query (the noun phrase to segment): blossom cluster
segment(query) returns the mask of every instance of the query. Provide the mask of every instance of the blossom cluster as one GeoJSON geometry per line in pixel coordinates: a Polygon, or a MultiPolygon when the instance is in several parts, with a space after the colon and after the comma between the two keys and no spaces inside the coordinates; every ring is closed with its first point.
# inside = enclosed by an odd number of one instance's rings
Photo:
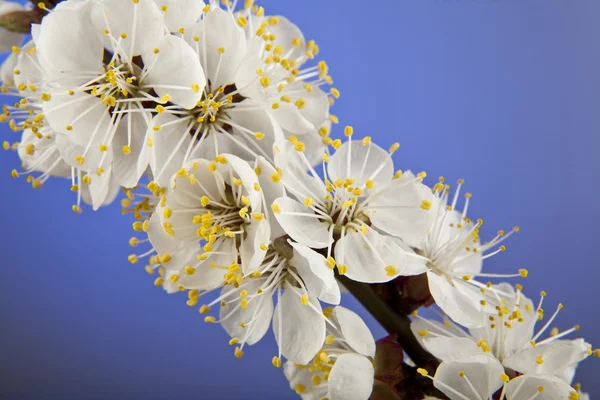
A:
{"type": "Polygon", "coordinates": [[[570,386],[578,363],[594,352],[583,339],[563,339],[578,329],[556,332],[550,328],[558,311],[536,332],[536,322],[544,318],[541,300],[537,308],[523,293],[522,285],[492,284],[487,279],[524,278],[529,274],[523,269],[507,275],[482,272],[483,261],[507,249],[502,242],[520,229],[501,231],[489,241],[480,241],[482,222],[467,216],[471,193],[461,195],[463,180],[452,189],[442,178],[431,187],[424,183],[427,174],[394,169],[393,155],[400,145],[382,149],[368,136],[358,138],[350,125],[343,130],[343,140],[329,136],[337,119],[329,110],[339,96],[325,62],[316,60],[320,47],[313,41],[306,41],[300,29],[283,16],[270,16],[253,2],[184,0],[66,0],[49,9],[42,2],[36,6],[46,13],[40,24],[31,24],[31,39],[19,47],[21,36],[1,37],[2,50],[12,50],[1,69],[2,92],[21,99],[4,107],[0,118],[21,135],[19,141],[2,143],[5,150],[17,150],[23,169],[11,171],[14,178],[22,176],[37,189],[51,177],[70,178],[76,197],[72,210],[81,213],[83,201],[95,209],[113,202],[123,190],[122,211],[135,217],[130,245],[140,250],[128,258],[132,264],[145,263],[147,273],[158,275],[154,283],[169,293],[187,292],[187,306],[197,307],[207,323],[222,325],[238,358],[272,329],[278,348],[272,365],[283,370],[293,389],[305,399],[368,399],[374,384],[375,341],[360,316],[340,305],[344,289],[338,281],[339,276],[366,284],[383,283],[407,276],[425,275],[431,296],[443,313],[443,323],[414,316],[412,328],[424,348],[442,362],[433,377],[423,368],[417,370],[450,399],[533,398],[578,398],[579,390],[570,386]],[[550,337],[540,339],[550,329],[550,337]]]}

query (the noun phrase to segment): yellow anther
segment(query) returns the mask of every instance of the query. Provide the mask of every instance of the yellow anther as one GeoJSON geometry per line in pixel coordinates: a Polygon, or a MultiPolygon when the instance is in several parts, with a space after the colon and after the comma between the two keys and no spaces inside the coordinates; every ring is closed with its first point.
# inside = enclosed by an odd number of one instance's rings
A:
{"type": "Polygon", "coordinates": [[[418,335],[422,337],[426,337],[429,333],[430,332],[426,329],[420,331],[419,330],[418,335]]]}
{"type": "Polygon", "coordinates": [[[282,362],[282,360],[278,357],[276,356],[272,358],[272,365],[276,368],[281,368],[282,362]]]}
{"type": "Polygon", "coordinates": [[[524,269],[520,269],[519,272],[520,276],[524,278],[526,278],[528,275],[528,270],[524,269]]]}
{"type": "Polygon", "coordinates": [[[392,265],[385,267],[386,274],[391,277],[397,275],[398,272],[396,267],[392,265]]]}
{"type": "Polygon", "coordinates": [[[352,126],[346,126],[344,130],[344,132],[345,136],[349,137],[353,135],[354,130],[352,126]]]}
{"type": "Polygon", "coordinates": [[[254,135],[257,140],[259,140],[259,141],[264,139],[265,135],[261,132],[255,132],[255,134],[254,135]]]}
{"type": "Polygon", "coordinates": [[[205,316],[204,322],[209,323],[216,323],[216,318],[213,316],[207,316],[206,318],[205,316]]]}
{"type": "Polygon", "coordinates": [[[260,213],[253,213],[252,215],[252,219],[258,222],[264,219],[264,214],[260,213]]]}
{"type": "Polygon", "coordinates": [[[277,214],[280,214],[281,212],[280,207],[276,204],[272,204],[271,207],[273,212],[277,214]]]}
{"type": "Polygon", "coordinates": [[[425,377],[429,376],[428,375],[428,371],[422,368],[418,368],[417,371],[419,374],[425,377]]]}
{"type": "Polygon", "coordinates": [[[244,354],[240,347],[236,347],[234,354],[236,358],[240,359],[242,358],[244,354]]]}
{"type": "Polygon", "coordinates": [[[339,265],[338,266],[338,273],[341,275],[345,275],[347,273],[348,269],[347,265],[343,264],[339,265]]]}
{"type": "Polygon", "coordinates": [[[431,210],[432,206],[432,204],[431,202],[427,200],[423,200],[421,203],[420,207],[425,210],[431,210]]]}
{"type": "Polygon", "coordinates": [[[154,285],[157,286],[162,286],[164,283],[164,278],[160,277],[158,278],[154,281],[154,285]]]}
{"type": "Polygon", "coordinates": [[[391,145],[389,149],[389,151],[392,155],[395,151],[397,151],[400,146],[400,144],[399,143],[395,143],[391,145]]]}
{"type": "Polygon", "coordinates": [[[301,303],[306,306],[309,304],[309,299],[308,294],[303,294],[301,297],[301,303]]]}
{"type": "Polygon", "coordinates": [[[544,359],[542,354],[538,354],[536,357],[536,362],[538,365],[542,365],[544,363],[544,359]]]}

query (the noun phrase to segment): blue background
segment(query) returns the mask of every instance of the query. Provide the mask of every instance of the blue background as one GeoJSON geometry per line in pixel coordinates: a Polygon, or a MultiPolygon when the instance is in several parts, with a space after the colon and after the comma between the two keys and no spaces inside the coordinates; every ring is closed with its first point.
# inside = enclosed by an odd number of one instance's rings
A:
{"type": "MultiPolygon", "coordinates": [[[[596,204],[598,195],[600,108],[600,3],[596,0],[390,0],[380,1],[266,0],[261,3],[270,14],[282,13],[300,25],[308,39],[315,37],[343,96],[333,110],[345,124],[353,124],[358,135],[370,135],[384,147],[397,140],[403,145],[396,155],[398,168],[428,171],[430,184],[442,173],[450,182],[463,177],[474,196],[470,216],[485,218],[484,234],[491,235],[498,229],[521,225],[522,232],[509,240],[508,251],[488,261],[488,271],[531,270],[525,288],[534,299],[542,288],[548,292],[547,311],[561,300],[566,306],[557,323],[562,329],[581,323],[581,334],[593,343],[600,344],[597,296],[599,269],[600,210],[596,204]]],[[[80,217],[69,210],[74,200],[66,182],[49,182],[42,190],[34,191],[22,180],[12,180],[8,172],[18,164],[15,154],[3,153],[0,158],[0,211],[2,270],[0,285],[0,399],[152,399],[217,398],[295,399],[282,373],[271,366],[270,360],[276,351],[272,335],[253,348],[248,348],[243,360],[236,360],[221,327],[205,325],[196,310],[185,306],[185,296],[169,296],[156,288],[141,266],[127,264],[131,219],[120,216],[118,204],[94,214],[87,208],[80,217]]],[[[600,394],[599,360],[591,359],[581,364],[578,379],[591,394],[600,394]]],[[[17,140],[17,136],[2,125],[0,140],[17,140]]],[[[376,336],[384,332],[372,323],[376,336]]],[[[350,298],[345,304],[358,308],[350,298]]]]}

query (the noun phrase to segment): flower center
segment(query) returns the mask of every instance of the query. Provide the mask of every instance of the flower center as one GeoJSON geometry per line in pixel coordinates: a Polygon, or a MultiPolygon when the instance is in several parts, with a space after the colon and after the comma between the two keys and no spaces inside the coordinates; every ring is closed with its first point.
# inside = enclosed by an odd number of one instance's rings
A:
{"type": "Polygon", "coordinates": [[[224,133],[231,133],[232,127],[227,112],[246,99],[239,92],[235,84],[230,84],[220,87],[215,90],[211,90],[211,85],[209,81],[200,101],[197,103],[196,107],[189,112],[189,115],[195,117],[196,123],[190,129],[191,136],[198,136],[193,132],[205,132],[209,133],[212,131],[224,133]]]}

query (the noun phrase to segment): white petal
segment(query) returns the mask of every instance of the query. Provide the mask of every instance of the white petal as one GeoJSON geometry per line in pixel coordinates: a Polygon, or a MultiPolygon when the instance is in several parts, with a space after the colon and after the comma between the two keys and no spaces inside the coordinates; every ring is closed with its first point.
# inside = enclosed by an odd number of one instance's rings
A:
{"type": "MultiPolygon", "coordinates": [[[[85,157],[83,164],[79,164],[77,157],[80,155],[84,154],[84,148],[74,143],[65,135],[57,134],[55,138],[56,147],[64,161],[69,165],[89,173],[93,181],[97,174],[97,170],[103,157],[104,157],[103,169],[107,170],[106,166],[110,166],[112,162],[112,152],[110,148],[104,154],[96,147],[90,148],[85,157]]],[[[106,172],[101,175],[105,175],[106,172]]]]}
{"type": "Polygon", "coordinates": [[[276,172],[275,168],[263,158],[261,157],[257,159],[257,165],[261,168],[262,172],[258,177],[263,197],[262,201],[264,202],[263,212],[267,214],[267,218],[270,224],[271,240],[274,240],[285,235],[285,232],[277,220],[271,206],[277,198],[285,196],[285,189],[282,181],[274,182],[271,178],[276,172]]]}
{"type": "Polygon", "coordinates": [[[172,32],[176,32],[183,28],[184,30],[194,25],[200,18],[203,13],[203,9],[205,5],[202,0],[154,0],[159,7],[166,6],[168,11],[165,14],[165,22],[169,31],[172,32]]]}
{"type": "Polygon", "coordinates": [[[411,271],[407,270],[408,260],[407,252],[391,237],[380,234],[374,230],[367,227],[366,235],[360,231],[347,230],[345,235],[336,243],[335,252],[335,258],[338,265],[347,265],[348,269],[346,276],[351,279],[359,282],[372,283],[387,282],[402,274],[407,275],[413,275],[425,272],[425,268],[411,271]]]}
{"type": "MultiPolygon", "coordinates": [[[[448,281],[446,277],[440,276],[433,272],[427,272],[429,284],[430,292],[436,303],[449,317],[459,324],[469,328],[473,328],[482,327],[486,321],[486,316],[482,311],[478,300],[472,299],[467,297],[448,281]]],[[[456,284],[459,280],[454,280],[456,284]]]]}
{"type": "Polygon", "coordinates": [[[476,355],[480,355],[484,352],[478,347],[476,342],[472,338],[456,337],[426,337],[423,341],[424,347],[437,358],[443,361],[453,361],[476,355]]]}
{"type": "Polygon", "coordinates": [[[14,82],[17,86],[21,84],[39,86],[43,81],[43,74],[40,68],[38,59],[36,55],[32,55],[28,53],[35,46],[32,40],[22,47],[21,51],[18,56],[18,61],[12,70],[18,70],[19,74],[14,74],[14,82]]]}
{"type": "Polygon", "coordinates": [[[131,188],[137,185],[141,177],[148,167],[148,152],[144,151],[146,144],[145,140],[146,125],[141,115],[133,113],[123,117],[113,140],[114,151],[113,152],[113,172],[118,183],[125,188],[131,188]],[[123,146],[129,146],[130,150],[130,154],[125,154],[123,150],[123,146]],[[127,140],[130,136],[130,141],[127,140]]]}
{"type": "Polygon", "coordinates": [[[575,391],[565,382],[557,378],[545,375],[537,374],[531,374],[529,375],[523,375],[513,379],[506,385],[506,395],[508,400],[517,400],[533,398],[537,393],[537,398],[548,400],[566,400],[571,398],[571,396],[575,391]],[[543,390],[540,394],[540,386],[543,390]]]}
{"type": "Polygon", "coordinates": [[[435,209],[426,210],[421,207],[423,201],[434,202],[434,197],[430,189],[416,180],[411,176],[405,176],[394,180],[388,185],[382,188],[374,187],[376,192],[371,198],[368,209],[368,215],[374,226],[387,233],[400,238],[412,247],[418,247],[429,231],[436,217],[435,209]]]}
{"type": "Polygon", "coordinates": [[[269,223],[265,218],[259,222],[253,221],[245,227],[246,236],[243,240],[240,248],[242,264],[242,269],[246,275],[247,274],[259,269],[268,251],[261,248],[267,248],[270,243],[270,228],[269,223]]]}
{"type": "Polygon", "coordinates": [[[2,64],[0,68],[0,79],[4,85],[13,86],[14,84],[14,73],[15,67],[19,59],[19,55],[11,52],[6,58],[2,64]]]}
{"type": "Polygon", "coordinates": [[[275,40],[272,42],[273,46],[280,46],[284,49],[284,53],[289,60],[300,58],[303,55],[305,42],[304,36],[301,30],[292,22],[285,17],[280,15],[274,17],[278,20],[277,24],[268,26],[268,33],[275,35],[275,40]],[[301,45],[296,47],[291,44],[299,38],[301,45]]]}
{"type": "Polygon", "coordinates": [[[196,52],[184,39],[171,35],[165,35],[156,47],[143,55],[144,61],[149,67],[147,78],[144,82],[150,86],[156,85],[155,90],[159,96],[169,95],[173,103],[189,110],[195,107],[197,103],[201,98],[206,84],[206,78],[196,52]],[[179,88],[167,88],[161,86],[175,86],[179,88]],[[157,54],[155,49],[160,50],[157,54]]]}
{"type": "Polygon", "coordinates": [[[284,373],[290,384],[291,390],[296,390],[299,386],[305,389],[300,395],[303,400],[320,400],[327,397],[327,388],[328,390],[327,382],[322,382],[319,386],[315,386],[312,381],[313,373],[310,372],[308,368],[299,368],[295,363],[287,361],[284,366],[284,373]]]}
{"type": "Polygon", "coordinates": [[[154,249],[160,254],[167,254],[176,252],[182,248],[185,242],[182,242],[173,238],[165,232],[162,226],[159,213],[155,212],[149,220],[148,237],[154,249]]]}
{"type": "Polygon", "coordinates": [[[540,373],[550,375],[563,375],[563,370],[573,365],[577,365],[581,361],[588,357],[588,352],[589,344],[582,339],[574,340],[555,340],[549,343],[537,345],[517,352],[504,360],[505,366],[523,374],[532,373],[540,373]],[[537,363],[537,356],[543,356],[543,361],[542,365],[537,363]]]}
{"type": "Polygon", "coordinates": [[[232,84],[242,61],[246,56],[246,50],[247,46],[244,31],[237,23],[232,14],[218,7],[214,7],[193,27],[189,36],[188,42],[199,49],[199,54],[206,76],[211,83],[211,87],[216,89],[221,86],[232,84]],[[198,43],[192,42],[193,35],[200,38],[198,43]],[[221,47],[224,51],[220,54],[221,47]]]}
{"type": "MultiPolygon", "coordinates": [[[[271,162],[273,161],[273,145],[277,142],[283,140],[283,133],[279,125],[268,112],[261,110],[246,110],[235,107],[227,111],[227,115],[235,125],[232,125],[233,133],[240,142],[246,147],[237,151],[241,151],[240,157],[244,158],[251,156],[252,160],[256,158],[253,154],[264,157],[271,162]],[[263,133],[264,137],[262,140],[258,140],[253,136],[257,132],[263,133]]],[[[242,107],[256,107],[258,104],[248,98],[239,104],[242,107]]],[[[234,154],[239,155],[236,151],[234,154]]]]}
{"type": "Polygon", "coordinates": [[[333,309],[333,314],[343,338],[354,351],[368,357],[374,358],[376,349],[375,341],[370,330],[360,316],[348,309],[341,306],[338,306],[333,309]]]}
{"type": "Polygon", "coordinates": [[[290,264],[297,269],[298,273],[304,282],[308,290],[321,300],[330,304],[339,304],[341,297],[339,287],[335,278],[333,270],[327,267],[325,257],[306,246],[294,242],[290,240],[289,242],[294,249],[294,255],[290,264]]]}
{"type": "MultiPolygon", "coordinates": [[[[262,197],[261,190],[256,190],[257,184],[259,187],[258,177],[253,169],[248,162],[236,156],[229,154],[221,154],[227,159],[228,163],[226,166],[230,167],[233,171],[234,176],[242,181],[242,184],[245,189],[252,208],[252,212],[256,213],[260,213],[262,209],[262,203],[261,199],[262,197]]],[[[230,180],[229,173],[223,177],[226,182],[230,180]]],[[[218,173],[221,169],[217,169],[218,173]]]]}
{"type": "MultiPolygon", "coordinates": [[[[104,48],[100,36],[101,32],[93,28],[90,18],[90,12],[93,2],[62,2],[52,12],[43,18],[39,33],[35,39],[37,55],[43,67],[50,77],[57,78],[61,76],[69,77],[75,75],[80,75],[79,71],[103,73],[102,61],[104,48]]],[[[62,83],[84,83],[89,78],[72,78],[68,82],[58,81],[62,83]]]]}
{"type": "Polygon", "coordinates": [[[392,159],[389,153],[380,147],[374,144],[363,145],[361,141],[354,140],[350,140],[343,143],[341,147],[332,155],[327,167],[329,177],[332,182],[341,179],[351,178],[356,180],[355,185],[360,188],[364,188],[367,180],[372,180],[376,188],[388,185],[391,181],[394,174],[394,167],[392,159]]]}
{"type": "MultiPolygon", "coordinates": [[[[92,10],[92,21],[96,29],[101,32],[105,29],[109,31],[113,37],[120,41],[120,46],[116,50],[127,59],[151,50],[156,47],[164,33],[165,27],[163,13],[152,0],[127,1],[119,0],[103,0],[96,3],[92,10]],[[127,35],[125,39],[119,37],[123,32],[127,35]]],[[[110,49],[115,46],[107,36],[105,40],[106,47],[110,49]]]]}
{"type": "Polygon", "coordinates": [[[478,357],[467,358],[461,361],[443,362],[437,369],[434,379],[434,386],[444,393],[452,400],[464,400],[464,398],[456,394],[456,391],[469,399],[475,400],[486,399],[490,398],[503,384],[501,376],[504,372],[502,365],[493,357],[483,355],[478,357]],[[469,384],[469,381],[475,390],[475,393],[469,384]],[[453,391],[447,388],[449,387],[455,390],[453,391]]]}
{"type": "Polygon", "coordinates": [[[321,348],[324,342],[326,334],[325,322],[321,307],[317,299],[309,294],[309,301],[311,305],[303,305],[299,296],[287,283],[284,293],[280,298],[275,311],[273,321],[273,329],[275,337],[282,354],[288,359],[299,364],[307,364],[311,361],[321,348]]]}
{"type": "Polygon", "coordinates": [[[309,167],[303,159],[302,154],[296,151],[293,144],[286,140],[282,142],[276,143],[274,154],[275,158],[275,166],[283,170],[283,180],[294,196],[301,199],[308,198],[312,198],[316,201],[324,201],[328,193],[322,179],[306,172],[309,167]]]}
{"type": "Polygon", "coordinates": [[[100,99],[89,94],[78,92],[71,96],[52,96],[49,102],[44,102],[43,107],[44,114],[51,128],[58,133],[66,134],[73,143],[86,147],[91,141],[91,146],[97,149],[100,144],[105,144],[110,146],[110,143],[103,143],[104,138],[111,127],[111,119],[105,106],[100,99]],[[71,126],[72,130],[67,130],[67,126],[71,126]]]}
{"type": "Polygon", "coordinates": [[[234,289],[230,286],[224,287],[221,293],[222,296],[227,295],[223,300],[227,303],[220,308],[220,319],[227,317],[221,324],[228,334],[233,338],[237,338],[250,345],[254,344],[264,337],[269,328],[274,308],[272,297],[268,294],[264,294],[250,299],[246,309],[240,308],[240,291],[247,290],[250,295],[254,295],[261,285],[265,283],[265,279],[257,279],[238,289],[234,289]],[[249,326],[242,328],[241,323],[246,323],[253,321],[249,326]]]}
{"type": "MultiPolygon", "coordinates": [[[[304,134],[315,130],[315,126],[301,114],[295,104],[281,102],[276,110],[273,111],[273,115],[276,120],[284,130],[293,134],[304,134]]],[[[273,98],[270,100],[275,100],[280,98],[273,98]]]]}
{"type": "Polygon", "coordinates": [[[91,197],[91,202],[94,211],[98,210],[100,207],[109,203],[115,198],[111,199],[110,198],[109,194],[115,192],[110,188],[114,188],[114,184],[111,184],[111,168],[107,168],[101,176],[93,175],[92,180],[88,187],[91,197]]]}
{"type": "Polygon", "coordinates": [[[209,160],[196,159],[188,161],[183,167],[196,178],[194,184],[187,178],[177,178],[176,184],[170,185],[169,190],[169,199],[178,204],[177,209],[185,208],[197,210],[201,205],[201,198],[206,195],[210,199],[217,200],[221,200],[221,193],[217,181],[217,174],[212,173],[208,170],[209,160]]]}
{"type": "Polygon", "coordinates": [[[318,249],[326,247],[332,242],[326,222],[321,222],[321,220],[310,215],[316,215],[303,204],[288,197],[280,197],[273,203],[280,209],[280,213],[275,214],[276,219],[287,234],[295,241],[310,247],[318,249]]]}
{"type": "Polygon", "coordinates": [[[62,160],[55,142],[55,136],[38,138],[29,128],[23,131],[18,149],[18,154],[21,161],[25,168],[49,174],[50,176],[67,177],[71,177],[71,167],[62,160]],[[28,145],[32,145],[36,148],[33,154],[28,154],[27,149],[28,145]],[[57,164],[58,159],[61,159],[57,164]]]}
{"type": "MultiPolygon", "coordinates": [[[[195,256],[190,258],[187,264],[196,269],[195,274],[191,275],[182,274],[178,283],[189,289],[203,290],[210,291],[222,286],[223,284],[224,271],[219,268],[214,268],[212,265],[222,266],[227,267],[237,260],[237,254],[235,250],[233,241],[229,240],[220,240],[214,244],[214,252],[224,253],[222,254],[215,254],[211,253],[207,259],[201,262],[198,261],[195,256]]],[[[197,246],[198,254],[202,253],[200,246],[197,246]]],[[[180,268],[184,268],[186,264],[182,264],[180,268]]]]}
{"type": "Polygon", "coordinates": [[[347,353],[339,356],[336,361],[330,373],[328,382],[329,390],[327,397],[332,400],[363,400],[368,399],[372,391],[374,379],[374,370],[372,362],[366,357],[356,354],[347,353]]]}
{"type": "Polygon", "coordinates": [[[176,121],[178,118],[170,114],[158,114],[152,121],[152,126],[148,126],[147,137],[151,142],[152,146],[145,142],[146,149],[149,153],[149,162],[155,182],[162,187],[167,187],[172,177],[178,170],[182,168],[186,150],[192,137],[185,130],[186,122],[163,127],[158,132],[153,129],[154,126],[161,126],[176,121]]]}

